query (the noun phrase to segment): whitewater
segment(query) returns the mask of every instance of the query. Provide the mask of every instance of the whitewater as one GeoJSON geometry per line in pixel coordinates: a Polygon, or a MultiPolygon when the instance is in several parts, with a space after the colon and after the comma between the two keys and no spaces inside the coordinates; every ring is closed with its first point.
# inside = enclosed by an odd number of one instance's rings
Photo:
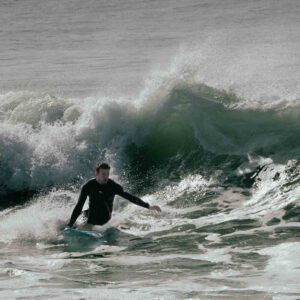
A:
{"type": "Polygon", "coordinates": [[[300,293],[300,64],[300,1],[257,1],[56,1],[46,2],[34,0],[16,1],[5,0],[0,2],[0,73],[0,299],[158,299],[300,299],[300,293]],[[96,161],[107,161],[112,167],[110,176],[127,190],[153,205],[158,204],[163,212],[157,213],[135,205],[120,197],[115,198],[112,219],[104,226],[95,226],[103,235],[103,241],[95,243],[67,244],[61,231],[69,220],[83,183],[94,176],[96,161]]]}

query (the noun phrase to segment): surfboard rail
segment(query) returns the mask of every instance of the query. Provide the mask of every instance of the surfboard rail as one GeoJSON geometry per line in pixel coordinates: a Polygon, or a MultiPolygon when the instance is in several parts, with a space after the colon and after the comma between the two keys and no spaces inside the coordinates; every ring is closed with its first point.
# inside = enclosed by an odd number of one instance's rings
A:
{"type": "Polygon", "coordinates": [[[87,238],[98,239],[103,237],[103,236],[100,232],[92,230],[81,230],[76,228],[70,227],[65,227],[63,230],[63,236],[66,238],[87,238]]]}

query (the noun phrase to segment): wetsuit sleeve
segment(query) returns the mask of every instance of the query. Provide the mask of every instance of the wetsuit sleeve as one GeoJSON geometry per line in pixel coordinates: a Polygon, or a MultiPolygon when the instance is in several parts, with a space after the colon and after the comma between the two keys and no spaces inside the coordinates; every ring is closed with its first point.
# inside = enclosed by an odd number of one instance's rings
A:
{"type": "Polygon", "coordinates": [[[116,194],[119,195],[124,198],[135,204],[149,209],[150,208],[150,204],[135,196],[123,190],[123,187],[121,185],[117,184],[116,187],[116,194]]]}
{"type": "Polygon", "coordinates": [[[69,222],[67,226],[73,226],[73,225],[77,219],[81,212],[84,204],[88,195],[88,189],[87,184],[84,184],[81,188],[80,194],[78,200],[78,201],[73,211],[69,222]]]}

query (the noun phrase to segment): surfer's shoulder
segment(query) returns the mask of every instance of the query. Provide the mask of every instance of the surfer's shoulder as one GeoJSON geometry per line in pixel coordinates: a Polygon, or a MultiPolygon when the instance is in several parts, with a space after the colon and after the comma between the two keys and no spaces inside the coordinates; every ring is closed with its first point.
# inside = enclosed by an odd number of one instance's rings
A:
{"type": "Polygon", "coordinates": [[[110,185],[114,185],[113,186],[117,184],[113,179],[109,178],[108,177],[108,182],[110,185]]]}
{"type": "Polygon", "coordinates": [[[87,180],[82,186],[82,187],[87,188],[88,188],[95,182],[96,178],[91,178],[87,180]]]}
{"type": "Polygon", "coordinates": [[[110,178],[108,180],[111,185],[112,185],[114,189],[118,190],[122,190],[122,186],[114,180],[110,178]]]}

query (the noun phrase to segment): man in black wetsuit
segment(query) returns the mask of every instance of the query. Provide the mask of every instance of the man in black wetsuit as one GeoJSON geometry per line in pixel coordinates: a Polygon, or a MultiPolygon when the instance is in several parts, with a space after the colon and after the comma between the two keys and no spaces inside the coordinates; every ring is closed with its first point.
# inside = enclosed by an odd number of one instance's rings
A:
{"type": "Polygon", "coordinates": [[[91,229],[93,225],[103,225],[108,222],[111,218],[113,207],[113,201],[116,194],[121,196],[126,199],[135,204],[151,210],[161,211],[160,207],[156,205],[151,206],[150,204],[135,196],[123,190],[122,186],[111,179],[109,177],[110,166],[105,162],[96,164],[96,177],[89,180],[82,185],[78,201],[73,211],[69,222],[67,226],[72,227],[81,213],[82,209],[88,195],[89,197],[89,209],[84,211],[84,215],[87,219],[82,228],[87,229],[91,229]]]}

